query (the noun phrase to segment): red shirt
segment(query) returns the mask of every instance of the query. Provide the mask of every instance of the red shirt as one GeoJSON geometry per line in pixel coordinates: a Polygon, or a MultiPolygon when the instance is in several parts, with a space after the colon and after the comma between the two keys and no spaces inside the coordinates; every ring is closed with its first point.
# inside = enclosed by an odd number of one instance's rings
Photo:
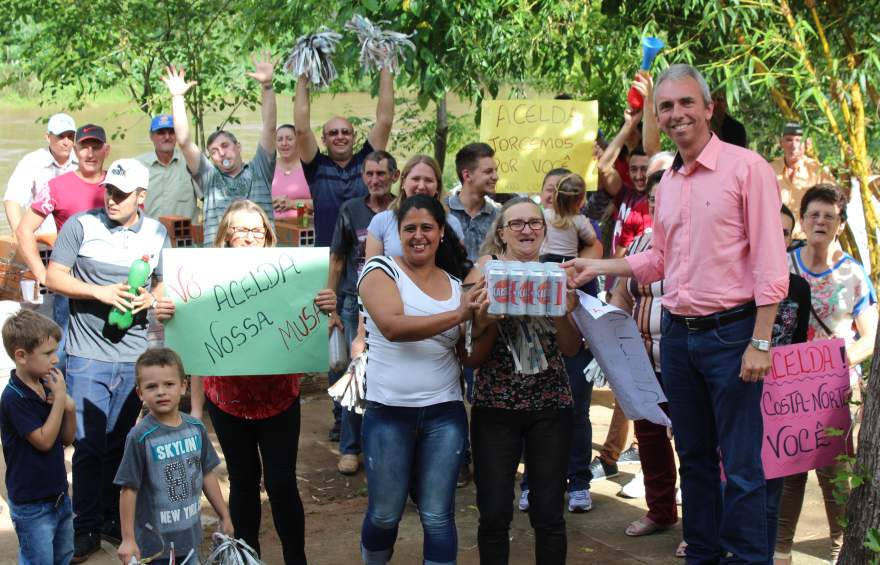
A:
{"type": "Polygon", "coordinates": [[[58,232],[69,218],[80,212],[97,208],[104,208],[104,188],[101,184],[105,178],[103,174],[97,183],[89,183],[80,178],[74,170],[49,180],[48,190],[42,192],[34,201],[31,206],[32,210],[43,217],[53,214],[58,232]]]}
{"type": "Polygon", "coordinates": [[[285,375],[251,376],[208,376],[203,378],[203,388],[206,397],[221,410],[233,416],[246,419],[266,419],[281,413],[292,405],[299,396],[299,380],[302,374],[287,374],[285,375]]]}
{"type": "Polygon", "coordinates": [[[663,306],[675,314],[689,316],[709,315],[753,301],[759,306],[778,303],[787,296],[789,276],[780,215],[780,192],[774,172],[761,156],[749,150],[723,142],[713,134],[695,162],[685,167],[679,155],[664,175],[656,191],[652,249],[626,258],[640,285],[664,279],[663,306]]]}
{"type": "Polygon", "coordinates": [[[649,212],[649,205],[646,191],[641,193],[629,186],[624,185],[621,190],[615,203],[618,209],[616,216],[612,245],[612,252],[622,248],[627,248],[636,238],[653,225],[652,218],[649,212]]]}

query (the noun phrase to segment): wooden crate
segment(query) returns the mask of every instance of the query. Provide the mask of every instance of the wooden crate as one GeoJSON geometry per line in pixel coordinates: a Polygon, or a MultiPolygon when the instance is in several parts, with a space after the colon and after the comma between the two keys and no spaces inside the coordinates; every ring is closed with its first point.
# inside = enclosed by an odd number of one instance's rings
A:
{"type": "Polygon", "coordinates": [[[278,237],[278,241],[277,245],[281,247],[297,247],[314,246],[315,240],[315,232],[313,227],[303,228],[294,223],[290,222],[276,221],[275,224],[276,233],[278,237]]]}

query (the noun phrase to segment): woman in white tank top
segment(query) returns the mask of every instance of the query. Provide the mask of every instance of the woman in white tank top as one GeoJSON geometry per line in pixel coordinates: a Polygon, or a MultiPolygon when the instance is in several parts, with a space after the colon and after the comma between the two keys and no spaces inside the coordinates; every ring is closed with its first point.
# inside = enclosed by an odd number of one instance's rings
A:
{"type": "MultiPolygon", "coordinates": [[[[369,354],[366,369],[366,408],[362,426],[365,467],[368,480],[369,503],[362,527],[361,550],[364,563],[370,565],[387,563],[391,557],[399,523],[410,490],[415,491],[424,533],[424,560],[429,563],[448,564],[456,563],[457,543],[454,508],[455,489],[467,430],[467,420],[461,393],[459,352],[464,354],[460,324],[471,318],[471,296],[462,294],[460,281],[438,265],[438,249],[442,253],[446,216],[441,204],[435,198],[419,195],[405,200],[397,213],[403,256],[397,257],[375,256],[365,264],[358,285],[364,320],[363,326],[369,354]]],[[[443,266],[452,271],[455,265],[443,266]]]]}

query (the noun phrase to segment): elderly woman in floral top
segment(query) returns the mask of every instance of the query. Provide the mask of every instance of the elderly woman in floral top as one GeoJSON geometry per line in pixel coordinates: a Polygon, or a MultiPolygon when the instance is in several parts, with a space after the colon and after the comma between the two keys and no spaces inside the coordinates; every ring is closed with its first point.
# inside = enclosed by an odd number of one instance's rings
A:
{"type": "MultiPolygon", "coordinates": [[[[812,311],[808,333],[808,341],[835,337],[844,339],[850,366],[855,368],[872,353],[878,317],[876,292],[863,267],[851,256],[842,251],[838,242],[838,235],[843,231],[846,218],[846,199],[840,187],[829,184],[819,184],[809,189],[803,196],[800,211],[802,227],[807,237],[807,245],[790,253],[790,270],[803,276],[810,286],[812,311]]],[[[807,473],[786,477],[780,504],[775,560],[776,565],[790,565],[792,543],[803,502],[807,473]]],[[[843,517],[845,508],[835,500],[832,480],[839,471],[845,468],[843,463],[836,464],[815,470],[823,495],[832,543],[831,558],[834,563],[840,551],[843,539],[843,529],[838,520],[843,517]]],[[[858,375],[854,369],[851,374],[858,375]]]]}
{"type": "MultiPolygon", "coordinates": [[[[480,561],[482,565],[507,564],[509,556],[509,526],[512,519],[515,475],[524,445],[529,468],[530,494],[530,520],[535,532],[536,562],[547,565],[564,564],[566,560],[566,535],[563,511],[567,469],[572,430],[572,398],[562,355],[574,355],[582,345],[581,337],[569,317],[541,318],[522,317],[492,318],[482,309],[475,319],[472,335],[472,354],[468,362],[476,368],[474,401],[471,416],[471,434],[478,508],[480,513],[478,536],[480,561]],[[514,359],[510,344],[527,338],[539,346],[547,363],[535,366],[526,359],[514,359]]],[[[501,210],[486,240],[491,254],[479,259],[480,268],[493,257],[506,261],[536,262],[546,233],[542,211],[529,198],[519,197],[508,201],[501,210]]],[[[568,310],[573,310],[576,298],[569,292],[568,310]]]]}
{"type": "MultiPolygon", "coordinates": [[[[299,374],[259,376],[192,376],[192,416],[201,419],[206,408],[209,413],[226,461],[230,482],[229,506],[235,534],[260,553],[259,535],[261,516],[260,483],[263,478],[272,510],[274,524],[280,540],[285,564],[305,565],[304,534],[304,510],[297,486],[295,473],[300,425],[299,374]]],[[[259,206],[249,200],[241,200],[230,205],[219,223],[215,247],[273,247],[277,239],[265,213],[259,206]]],[[[314,301],[323,312],[335,315],[336,299],[334,290],[322,289],[314,301]]],[[[169,300],[163,300],[157,311],[158,318],[168,320],[174,313],[174,304],[169,300]]]]}

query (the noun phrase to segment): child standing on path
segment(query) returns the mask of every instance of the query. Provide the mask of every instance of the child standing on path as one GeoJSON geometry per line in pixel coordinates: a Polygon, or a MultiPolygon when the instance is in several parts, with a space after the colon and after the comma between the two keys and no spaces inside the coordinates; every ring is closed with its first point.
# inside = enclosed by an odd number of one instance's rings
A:
{"type": "Polygon", "coordinates": [[[181,359],[175,352],[167,348],[148,349],[139,357],[135,365],[137,393],[150,413],[130,431],[126,440],[124,455],[114,482],[121,487],[120,502],[120,516],[122,543],[117,550],[120,558],[126,565],[132,557],[153,557],[152,564],[167,562],[173,556],[181,563],[193,551],[197,552],[202,539],[200,501],[203,492],[219,517],[223,533],[232,536],[233,527],[214,469],[220,462],[201,421],[179,411],[179,402],[187,387],[181,359]]]}
{"type": "Polygon", "coordinates": [[[73,537],[72,510],[64,461],[63,446],[73,443],[75,432],[75,406],[67,393],[63,374],[55,366],[58,361],[56,350],[61,337],[61,328],[47,317],[28,310],[21,310],[6,321],[2,330],[3,345],[16,366],[0,399],[0,434],[6,466],[6,482],[11,516],[19,542],[19,564],[69,564],[73,555],[73,537]]]}

